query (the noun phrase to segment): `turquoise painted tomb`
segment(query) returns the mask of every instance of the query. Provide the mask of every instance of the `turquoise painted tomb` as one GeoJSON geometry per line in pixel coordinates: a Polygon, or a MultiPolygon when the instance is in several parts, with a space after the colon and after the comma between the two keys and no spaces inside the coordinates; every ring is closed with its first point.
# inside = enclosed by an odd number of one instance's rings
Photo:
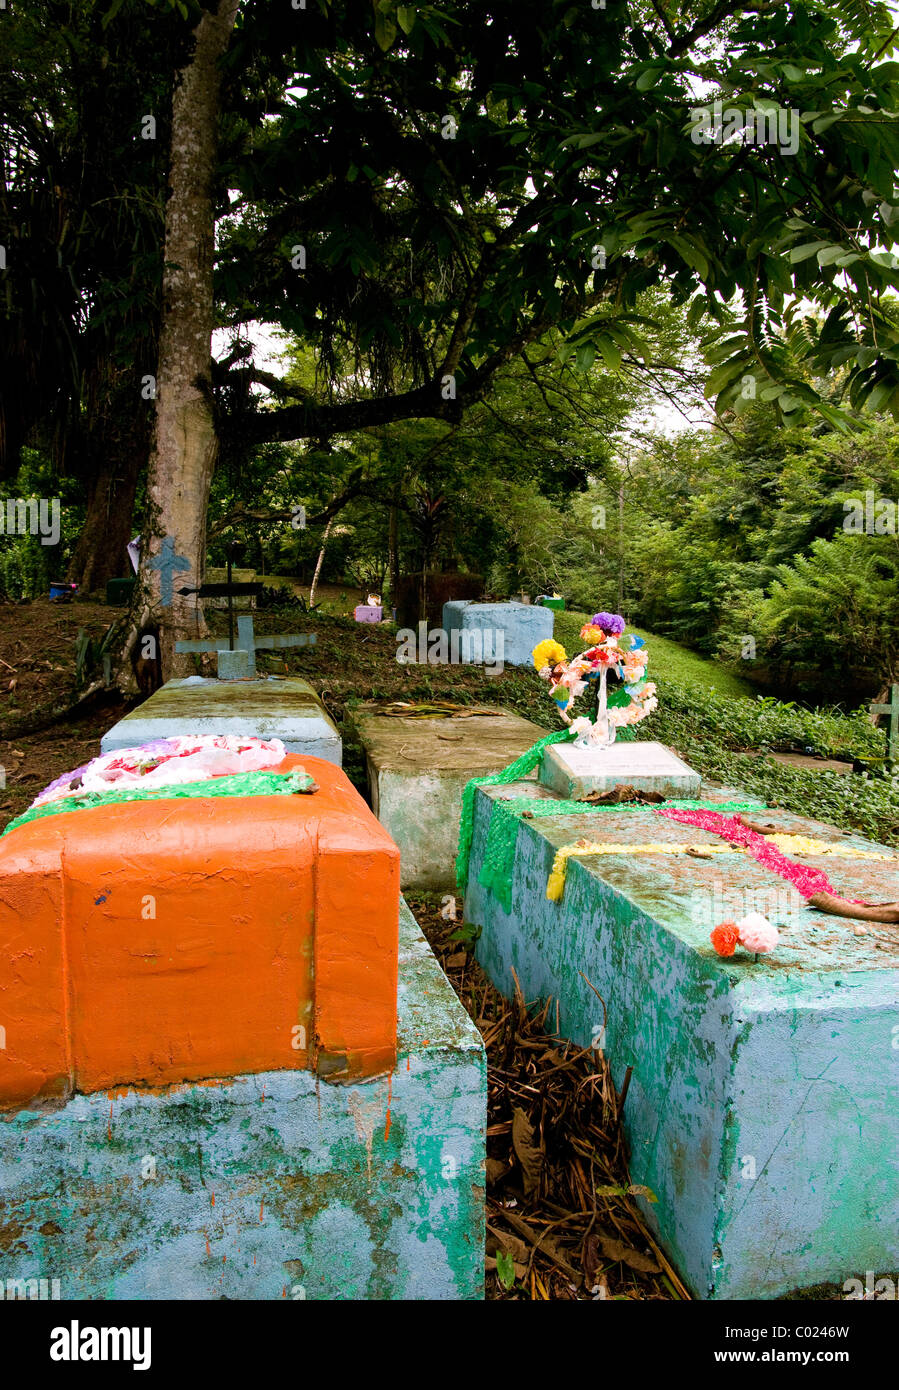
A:
{"type": "Polygon", "coordinates": [[[462,660],[510,666],[530,666],[533,648],[542,641],[553,636],[554,615],[551,609],[514,601],[481,603],[468,600],[453,600],[443,605],[443,627],[451,639],[454,632],[458,633],[457,642],[461,644],[462,660]]]}
{"type": "Polygon", "coordinates": [[[279,1070],[159,1089],[121,1088],[0,1115],[0,1289],[17,1280],[30,1296],[40,1297],[40,1280],[62,1300],[178,1299],[475,1300],[483,1297],[486,1065],[483,1044],[403,902],[400,913],[397,1065],[392,1073],[361,1084],[329,1085],[306,1070],[279,1070]]]}
{"type": "MultiPolygon", "coordinates": [[[[581,1046],[603,1046],[619,1090],[628,1067],[634,1069],[623,1113],[632,1180],[653,1190],[658,1202],[639,1200],[642,1211],[696,1296],[703,1299],[777,1298],[794,1289],[899,1269],[899,927],[832,916],[809,907],[786,881],[709,831],[666,820],[648,807],[577,808],[532,783],[480,786],[474,792],[473,826],[464,918],[482,929],[476,956],[500,991],[511,996],[516,972],[527,1000],[557,999],[562,1034],[581,1046]],[[770,956],[717,956],[708,937],[714,924],[756,910],[781,926],[780,944],[770,956]],[[580,838],[614,847],[614,852],[570,857],[561,900],[550,901],[545,892],[557,850],[580,838]]],[[[899,900],[899,858],[887,848],[743,797],[746,808],[786,833],[828,841],[834,853],[805,856],[801,862],[822,868],[842,896],[857,899],[899,900]]],[[[709,805],[740,794],[705,790],[709,805]]]]}

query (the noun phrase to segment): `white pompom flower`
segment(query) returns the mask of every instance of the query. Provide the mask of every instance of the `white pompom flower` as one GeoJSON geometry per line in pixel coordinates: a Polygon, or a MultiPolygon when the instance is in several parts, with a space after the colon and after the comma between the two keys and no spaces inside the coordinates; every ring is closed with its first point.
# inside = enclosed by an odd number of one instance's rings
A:
{"type": "Polygon", "coordinates": [[[740,943],[749,951],[757,953],[768,953],[775,949],[779,940],[779,934],[776,926],[763,915],[757,912],[751,912],[737,922],[740,943]]]}

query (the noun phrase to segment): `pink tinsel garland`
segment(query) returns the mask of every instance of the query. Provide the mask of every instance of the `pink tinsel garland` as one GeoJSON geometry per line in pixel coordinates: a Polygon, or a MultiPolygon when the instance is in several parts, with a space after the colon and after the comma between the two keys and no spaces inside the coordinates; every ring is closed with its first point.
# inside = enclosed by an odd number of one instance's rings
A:
{"type": "Polygon", "coordinates": [[[714,811],[667,808],[656,810],[658,814],[679,822],[706,830],[746,849],[759,864],[790,882],[806,900],[821,892],[841,897],[821,870],[792,861],[760,834],[747,828],[735,817],[714,811]]]}

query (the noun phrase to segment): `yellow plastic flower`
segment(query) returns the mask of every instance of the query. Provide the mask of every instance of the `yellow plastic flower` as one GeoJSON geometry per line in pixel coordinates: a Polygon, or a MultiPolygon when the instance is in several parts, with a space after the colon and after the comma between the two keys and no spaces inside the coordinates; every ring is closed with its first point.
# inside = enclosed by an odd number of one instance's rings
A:
{"type": "Polygon", "coordinates": [[[603,640],[605,635],[601,628],[592,624],[588,623],[581,630],[580,635],[581,639],[592,645],[603,640]]]}
{"type": "Polygon", "coordinates": [[[547,666],[553,666],[566,660],[566,653],[564,647],[553,639],[546,639],[533,648],[532,659],[535,669],[539,671],[547,666]]]}

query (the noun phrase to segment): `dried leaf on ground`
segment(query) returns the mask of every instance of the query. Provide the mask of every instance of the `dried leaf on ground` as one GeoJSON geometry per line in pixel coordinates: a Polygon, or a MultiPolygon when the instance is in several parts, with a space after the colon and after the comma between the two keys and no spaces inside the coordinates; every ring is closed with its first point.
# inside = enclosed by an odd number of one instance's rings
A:
{"type": "Polygon", "coordinates": [[[658,1202],[658,1197],[648,1186],[637,1184],[630,1184],[626,1186],[605,1185],[595,1187],[595,1195],[604,1197],[627,1196],[638,1195],[653,1203],[658,1202]]]}
{"type": "Polygon", "coordinates": [[[600,1236],[600,1244],[604,1255],[609,1259],[627,1264],[631,1268],[641,1272],[657,1274],[661,1272],[661,1267],[654,1259],[635,1250],[624,1243],[613,1238],[600,1236]]]}
{"type": "Polygon", "coordinates": [[[488,1157],[486,1161],[486,1177],[488,1185],[494,1185],[502,1179],[510,1170],[510,1165],[502,1161],[494,1158],[488,1157]]]}
{"type": "Polygon", "coordinates": [[[538,1187],[545,1157],[540,1147],[533,1143],[534,1129],[523,1109],[517,1106],[513,1113],[512,1137],[513,1147],[522,1169],[524,1194],[528,1196],[538,1187]]]}
{"type": "Polygon", "coordinates": [[[526,1266],[529,1258],[529,1250],[524,1241],[509,1232],[499,1230],[488,1225],[488,1231],[512,1256],[516,1262],[526,1266]]]}
{"type": "Polygon", "coordinates": [[[583,1246],[581,1260],[582,1267],[588,1284],[592,1284],[593,1278],[602,1260],[600,1249],[599,1237],[596,1232],[590,1232],[585,1239],[583,1246]]]}
{"type": "Polygon", "coordinates": [[[513,999],[502,998],[471,955],[457,968],[448,963],[458,949],[450,934],[459,927],[441,917],[441,896],[409,893],[406,898],[463,1004],[483,1036],[488,1058],[487,1219],[491,1229],[485,1293],[488,1299],[594,1301],[601,1297],[620,1300],[690,1298],[674,1271],[656,1250],[634,1197],[651,1195],[631,1182],[619,1119],[616,1089],[604,1054],[577,1047],[560,1036],[556,1001],[526,1002],[518,991],[513,999]],[[495,1251],[502,1249],[499,1233],[520,1239],[529,1252],[511,1287],[505,1287],[495,1270],[495,1251]],[[541,1157],[540,1183],[525,1191],[525,1169],[513,1143],[513,1131],[541,1157]],[[601,1237],[618,1241],[645,1269],[609,1256],[602,1251],[601,1237]],[[639,1252],[653,1250],[663,1270],[652,1260],[639,1252]]]}

